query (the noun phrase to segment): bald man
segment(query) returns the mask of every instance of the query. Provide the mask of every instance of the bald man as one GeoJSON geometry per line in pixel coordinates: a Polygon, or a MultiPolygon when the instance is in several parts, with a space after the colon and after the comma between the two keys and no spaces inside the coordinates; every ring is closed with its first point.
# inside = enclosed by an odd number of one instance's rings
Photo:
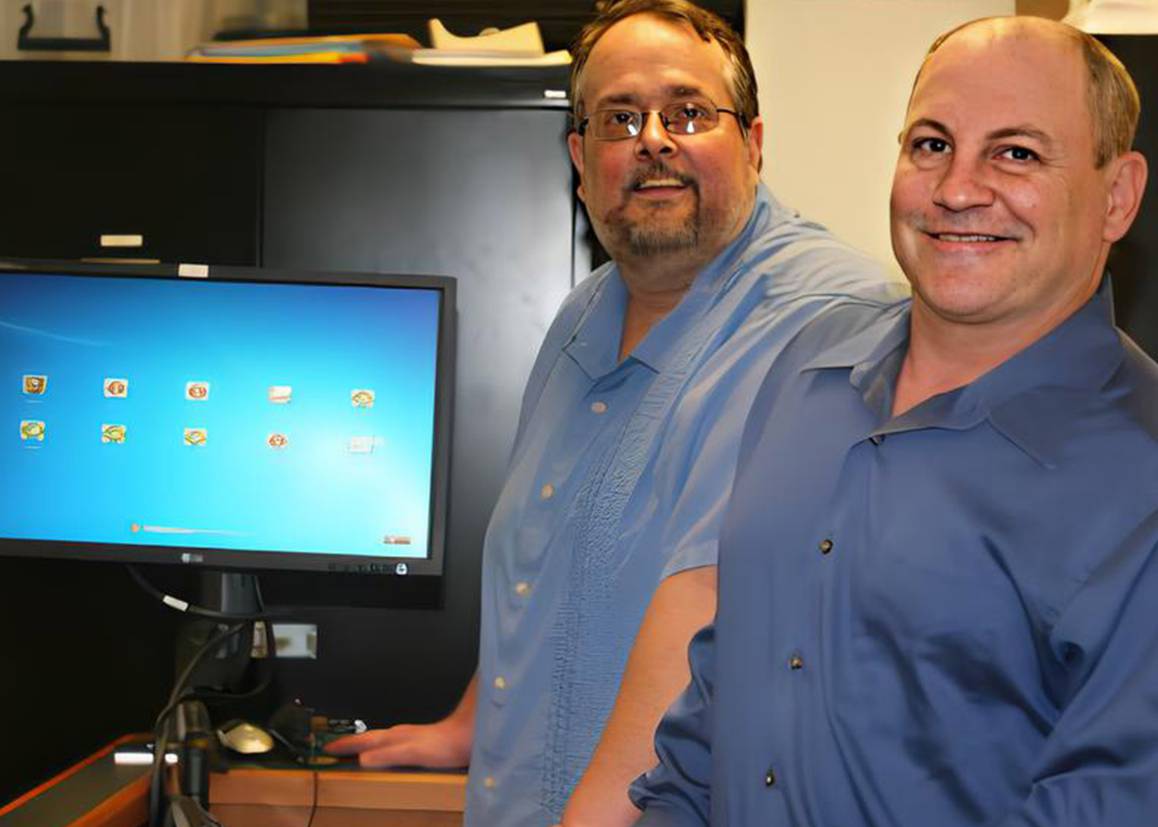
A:
{"type": "Polygon", "coordinates": [[[645,825],[921,826],[996,825],[1151,827],[1158,822],[1158,452],[1158,367],[1113,325],[1106,261],[1110,245],[1128,232],[1146,181],[1146,161],[1131,148],[1140,102],[1127,72],[1095,39],[1060,24],[1028,17],[976,21],[936,41],[919,73],[909,106],[892,192],[892,245],[913,289],[913,301],[885,310],[838,308],[818,316],[784,351],[759,391],[742,438],[738,471],[720,535],[717,618],[691,644],[692,683],[661,724],[656,741],[661,764],[632,788],[645,825]]]}

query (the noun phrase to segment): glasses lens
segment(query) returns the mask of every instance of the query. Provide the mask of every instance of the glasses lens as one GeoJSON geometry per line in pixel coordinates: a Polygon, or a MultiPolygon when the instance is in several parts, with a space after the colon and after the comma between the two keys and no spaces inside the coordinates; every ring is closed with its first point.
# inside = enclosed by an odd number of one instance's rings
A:
{"type": "Polygon", "coordinates": [[[663,110],[664,123],[668,131],[675,134],[695,134],[708,131],[715,127],[718,122],[718,112],[713,105],[705,101],[685,101],[671,104],[663,110]]]}
{"type": "Polygon", "coordinates": [[[597,110],[593,115],[590,124],[593,130],[595,137],[603,139],[615,139],[633,137],[639,134],[642,118],[640,113],[632,110],[616,109],[597,110]]]}

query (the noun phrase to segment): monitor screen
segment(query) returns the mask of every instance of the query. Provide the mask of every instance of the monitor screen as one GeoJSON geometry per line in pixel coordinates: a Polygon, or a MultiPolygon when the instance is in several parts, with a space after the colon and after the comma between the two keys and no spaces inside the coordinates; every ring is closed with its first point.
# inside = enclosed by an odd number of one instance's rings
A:
{"type": "Polygon", "coordinates": [[[267,568],[428,574],[441,572],[447,460],[450,329],[453,318],[453,281],[445,278],[274,272],[237,269],[190,279],[157,267],[146,273],[125,268],[0,269],[0,453],[0,551],[253,569],[267,568]]]}

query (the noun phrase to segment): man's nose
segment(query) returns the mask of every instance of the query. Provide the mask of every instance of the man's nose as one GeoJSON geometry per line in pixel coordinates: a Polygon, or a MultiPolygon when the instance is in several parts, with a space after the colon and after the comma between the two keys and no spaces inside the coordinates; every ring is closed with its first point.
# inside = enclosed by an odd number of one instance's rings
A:
{"type": "Polygon", "coordinates": [[[994,191],[989,180],[990,171],[982,160],[971,160],[956,154],[944,169],[942,176],[933,194],[934,203],[954,212],[990,205],[994,202],[994,191]]]}
{"type": "Polygon", "coordinates": [[[678,145],[671,134],[667,130],[662,121],[662,115],[658,112],[644,112],[639,134],[635,139],[635,154],[641,158],[657,158],[663,156],[670,156],[678,152],[678,145]]]}

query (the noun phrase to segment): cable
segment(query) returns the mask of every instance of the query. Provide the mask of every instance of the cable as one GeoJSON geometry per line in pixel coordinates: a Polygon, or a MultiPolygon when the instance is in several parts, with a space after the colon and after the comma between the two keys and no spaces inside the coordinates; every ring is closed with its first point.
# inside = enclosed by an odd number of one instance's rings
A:
{"type": "Polygon", "coordinates": [[[165,758],[167,750],[167,720],[182,702],[191,698],[205,698],[237,700],[255,696],[264,691],[270,684],[274,669],[273,659],[276,655],[271,619],[278,615],[285,616],[285,612],[271,613],[265,610],[259,584],[255,584],[259,611],[255,613],[229,613],[200,607],[163,592],[152,585],[132,564],[126,566],[131,576],[143,590],[165,605],[185,614],[217,621],[233,622],[198,649],[177,679],[167,704],[157,716],[154,726],[154,759],[150,777],[148,811],[148,827],[161,827],[161,804],[165,758]],[[228,639],[242,632],[253,622],[262,621],[268,664],[263,676],[256,686],[243,693],[229,693],[206,691],[186,690],[185,686],[196,668],[209,652],[213,652],[228,639]]]}
{"type": "Polygon", "coordinates": [[[276,616],[286,616],[286,612],[272,613],[266,611],[259,581],[255,581],[255,589],[260,613],[249,614],[220,612],[192,605],[180,599],[164,593],[152,585],[132,564],[126,566],[130,574],[140,587],[165,605],[183,613],[200,617],[222,621],[239,620],[262,622],[267,656],[267,665],[257,685],[243,693],[203,691],[199,698],[209,700],[241,700],[259,695],[268,688],[272,680],[274,668],[275,646],[270,619],[276,616]]]}
{"type": "Polygon", "coordinates": [[[318,806],[319,778],[319,772],[316,768],[313,772],[313,790],[311,807],[306,825],[306,827],[312,827],[313,822],[317,812],[318,806]]]}
{"type": "MultiPolygon", "coordinates": [[[[161,772],[167,747],[165,728],[167,720],[181,703],[192,698],[243,699],[257,695],[268,687],[273,673],[272,657],[263,679],[253,689],[240,694],[185,690],[185,686],[196,667],[207,654],[247,627],[249,621],[243,621],[226,628],[199,648],[177,679],[167,704],[158,715],[154,724],[154,762],[150,785],[149,824],[154,825],[154,807],[159,808],[161,793],[161,772]]],[[[267,651],[272,651],[273,643],[270,623],[264,622],[267,651]]]]}
{"type": "Polygon", "coordinates": [[[243,692],[225,692],[203,689],[198,690],[198,698],[202,700],[231,701],[242,700],[259,695],[267,689],[271,684],[276,665],[274,659],[276,654],[271,622],[261,621],[265,641],[266,661],[261,677],[255,686],[243,692]]]}
{"type": "Polygon", "coordinates": [[[182,701],[186,699],[185,686],[196,667],[208,653],[214,651],[229,638],[241,632],[247,627],[248,621],[242,621],[228,627],[210,639],[198,649],[177,679],[167,704],[158,715],[154,724],[154,757],[149,786],[149,827],[160,827],[161,816],[160,812],[161,792],[167,747],[166,728],[167,720],[182,701]]]}
{"type": "MultiPolygon", "coordinates": [[[[289,616],[286,611],[270,612],[262,608],[258,613],[239,613],[223,612],[194,605],[175,596],[167,594],[154,586],[142,575],[134,565],[128,563],[126,567],[133,578],[141,587],[146,592],[165,605],[177,611],[190,615],[225,622],[243,620],[249,621],[264,620],[271,618],[289,616]]],[[[260,588],[258,594],[260,603],[260,588]]]]}

